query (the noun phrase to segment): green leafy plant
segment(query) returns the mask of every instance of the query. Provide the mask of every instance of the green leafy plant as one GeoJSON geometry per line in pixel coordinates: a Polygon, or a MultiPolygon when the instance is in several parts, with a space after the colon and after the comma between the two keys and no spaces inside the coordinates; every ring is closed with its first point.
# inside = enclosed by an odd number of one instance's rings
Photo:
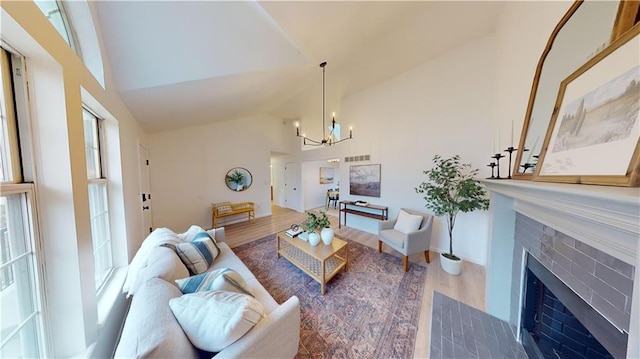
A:
{"type": "Polygon", "coordinates": [[[303,225],[307,232],[313,232],[320,228],[329,228],[331,223],[327,216],[325,211],[320,211],[320,214],[315,214],[317,213],[306,211],[307,218],[303,225]]]}
{"type": "Polygon", "coordinates": [[[318,218],[318,227],[321,228],[330,228],[331,223],[327,215],[326,216],[326,212],[321,210],[320,212],[320,216],[318,218]]]}
{"type": "Polygon", "coordinates": [[[422,172],[428,177],[428,182],[423,182],[415,189],[417,193],[423,194],[426,202],[425,207],[431,210],[438,216],[445,216],[447,220],[449,237],[449,253],[443,253],[445,257],[454,260],[460,260],[460,258],[454,255],[452,247],[453,239],[453,232],[458,212],[464,213],[476,210],[488,210],[490,201],[486,196],[486,191],[474,177],[478,174],[479,169],[472,169],[470,164],[461,164],[459,155],[446,159],[436,154],[433,159],[434,168],[422,172]]]}
{"type": "Polygon", "coordinates": [[[242,183],[244,180],[244,175],[240,172],[238,170],[234,170],[231,174],[227,175],[227,179],[228,181],[233,183],[238,184],[242,183]]]}

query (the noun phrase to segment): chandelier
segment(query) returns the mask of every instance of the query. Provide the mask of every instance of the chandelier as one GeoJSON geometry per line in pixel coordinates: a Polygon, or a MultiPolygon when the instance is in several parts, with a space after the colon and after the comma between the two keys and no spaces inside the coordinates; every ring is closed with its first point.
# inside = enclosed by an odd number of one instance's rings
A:
{"type": "Polygon", "coordinates": [[[350,127],[349,133],[349,137],[337,140],[335,138],[335,127],[336,129],[335,112],[332,116],[331,130],[328,136],[326,135],[325,112],[325,67],[328,62],[323,62],[319,65],[322,69],[323,74],[322,91],[322,121],[323,137],[320,141],[311,139],[300,133],[299,123],[296,122],[296,136],[303,138],[303,144],[311,146],[330,146],[342,142],[346,140],[352,139],[352,130],[350,127]]]}

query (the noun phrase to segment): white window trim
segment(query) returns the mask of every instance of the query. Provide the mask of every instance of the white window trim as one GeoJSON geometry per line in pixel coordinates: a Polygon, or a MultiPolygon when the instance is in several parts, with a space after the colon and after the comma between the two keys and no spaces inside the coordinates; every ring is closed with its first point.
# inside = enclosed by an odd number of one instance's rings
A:
{"type": "Polygon", "coordinates": [[[46,264],[44,258],[44,248],[38,231],[37,202],[35,194],[35,185],[31,183],[8,184],[4,183],[0,185],[0,192],[4,195],[25,194],[27,198],[26,203],[27,208],[26,213],[28,217],[25,224],[25,232],[32,238],[33,254],[35,261],[33,291],[35,301],[36,309],[40,314],[38,320],[38,325],[41,329],[39,337],[41,353],[42,357],[49,357],[50,350],[52,341],[50,335],[51,329],[48,325],[49,321],[47,318],[48,314],[47,299],[45,283],[46,264]]]}

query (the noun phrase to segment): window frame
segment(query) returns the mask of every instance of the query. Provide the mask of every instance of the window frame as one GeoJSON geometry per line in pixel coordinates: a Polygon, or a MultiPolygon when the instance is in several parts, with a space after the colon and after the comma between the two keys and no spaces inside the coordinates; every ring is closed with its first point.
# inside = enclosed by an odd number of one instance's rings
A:
{"type": "MultiPolygon", "coordinates": [[[[76,54],[82,60],[82,52],[76,34],[75,30],[71,22],[66,9],[65,8],[63,1],[56,0],[57,11],[60,15],[61,20],[65,30],[66,40],[62,34],[60,35],[76,54]]],[[[34,0],[34,1],[43,14],[52,25],[57,29],[51,20],[52,12],[50,12],[47,15],[37,3],[38,1],[34,0]]]]}
{"type": "MultiPolygon", "coordinates": [[[[109,208],[109,182],[106,174],[104,152],[105,146],[104,123],[105,119],[102,118],[89,108],[83,104],[83,122],[84,120],[84,112],[91,116],[94,123],[95,130],[92,134],[97,148],[97,162],[95,167],[96,173],[95,177],[89,177],[89,171],[87,170],[89,201],[90,208],[92,207],[91,200],[91,191],[90,187],[93,185],[100,185],[104,186],[103,198],[104,206],[103,212],[97,215],[106,214],[107,222],[105,228],[107,240],[97,244],[94,240],[93,226],[91,227],[92,231],[93,256],[95,272],[98,261],[96,255],[97,251],[106,246],[108,247],[109,268],[101,275],[101,281],[96,283],[96,292],[99,297],[102,292],[108,285],[108,283],[116,268],[114,258],[113,239],[111,236],[111,214],[109,208]]],[[[86,127],[85,129],[85,154],[87,151],[86,127]]],[[[93,214],[90,213],[92,224],[94,219],[93,214]]]]}
{"type": "MultiPolygon", "coordinates": [[[[30,294],[32,298],[33,311],[27,318],[23,320],[19,327],[11,332],[7,337],[11,337],[17,334],[26,326],[28,321],[35,317],[34,322],[37,339],[37,350],[40,356],[45,357],[49,356],[51,345],[48,327],[48,315],[44,280],[46,271],[44,257],[44,247],[38,229],[38,216],[36,188],[30,177],[33,173],[34,162],[31,154],[33,153],[28,111],[28,97],[26,83],[26,73],[25,58],[5,43],[1,41],[0,48],[3,74],[0,78],[2,89],[2,101],[9,105],[3,108],[6,121],[2,121],[6,129],[3,140],[11,153],[6,159],[11,162],[11,179],[0,182],[0,193],[4,196],[20,195],[24,196],[20,206],[22,232],[27,242],[24,247],[30,249],[12,258],[11,251],[8,256],[9,260],[5,264],[11,266],[26,257],[27,264],[32,271],[29,275],[30,294]]],[[[18,274],[13,272],[13,282],[3,290],[17,284],[18,274]]],[[[6,147],[1,143],[0,147],[6,147]]],[[[7,213],[7,218],[11,215],[7,213]]]]}

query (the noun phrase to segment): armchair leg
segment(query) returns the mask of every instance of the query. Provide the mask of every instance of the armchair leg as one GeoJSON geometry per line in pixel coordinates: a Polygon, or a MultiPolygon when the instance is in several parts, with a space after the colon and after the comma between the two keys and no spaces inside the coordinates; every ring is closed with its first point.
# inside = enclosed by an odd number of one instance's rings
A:
{"type": "Polygon", "coordinates": [[[379,239],[378,241],[378,251],[379,253],[382,252],[382,243],[379,239]]]}
{"type": "Polygon", "coordinates": [[[430,255],[429,250],[428,250],[424,252],[426,261],[428,263],[430,263],[430,255]]]}
{"type": "Polygon", "coordinates": [[[403,261],[403,268],[406,273],[408,270],[408,256],[404,256],[403,261]]]}

